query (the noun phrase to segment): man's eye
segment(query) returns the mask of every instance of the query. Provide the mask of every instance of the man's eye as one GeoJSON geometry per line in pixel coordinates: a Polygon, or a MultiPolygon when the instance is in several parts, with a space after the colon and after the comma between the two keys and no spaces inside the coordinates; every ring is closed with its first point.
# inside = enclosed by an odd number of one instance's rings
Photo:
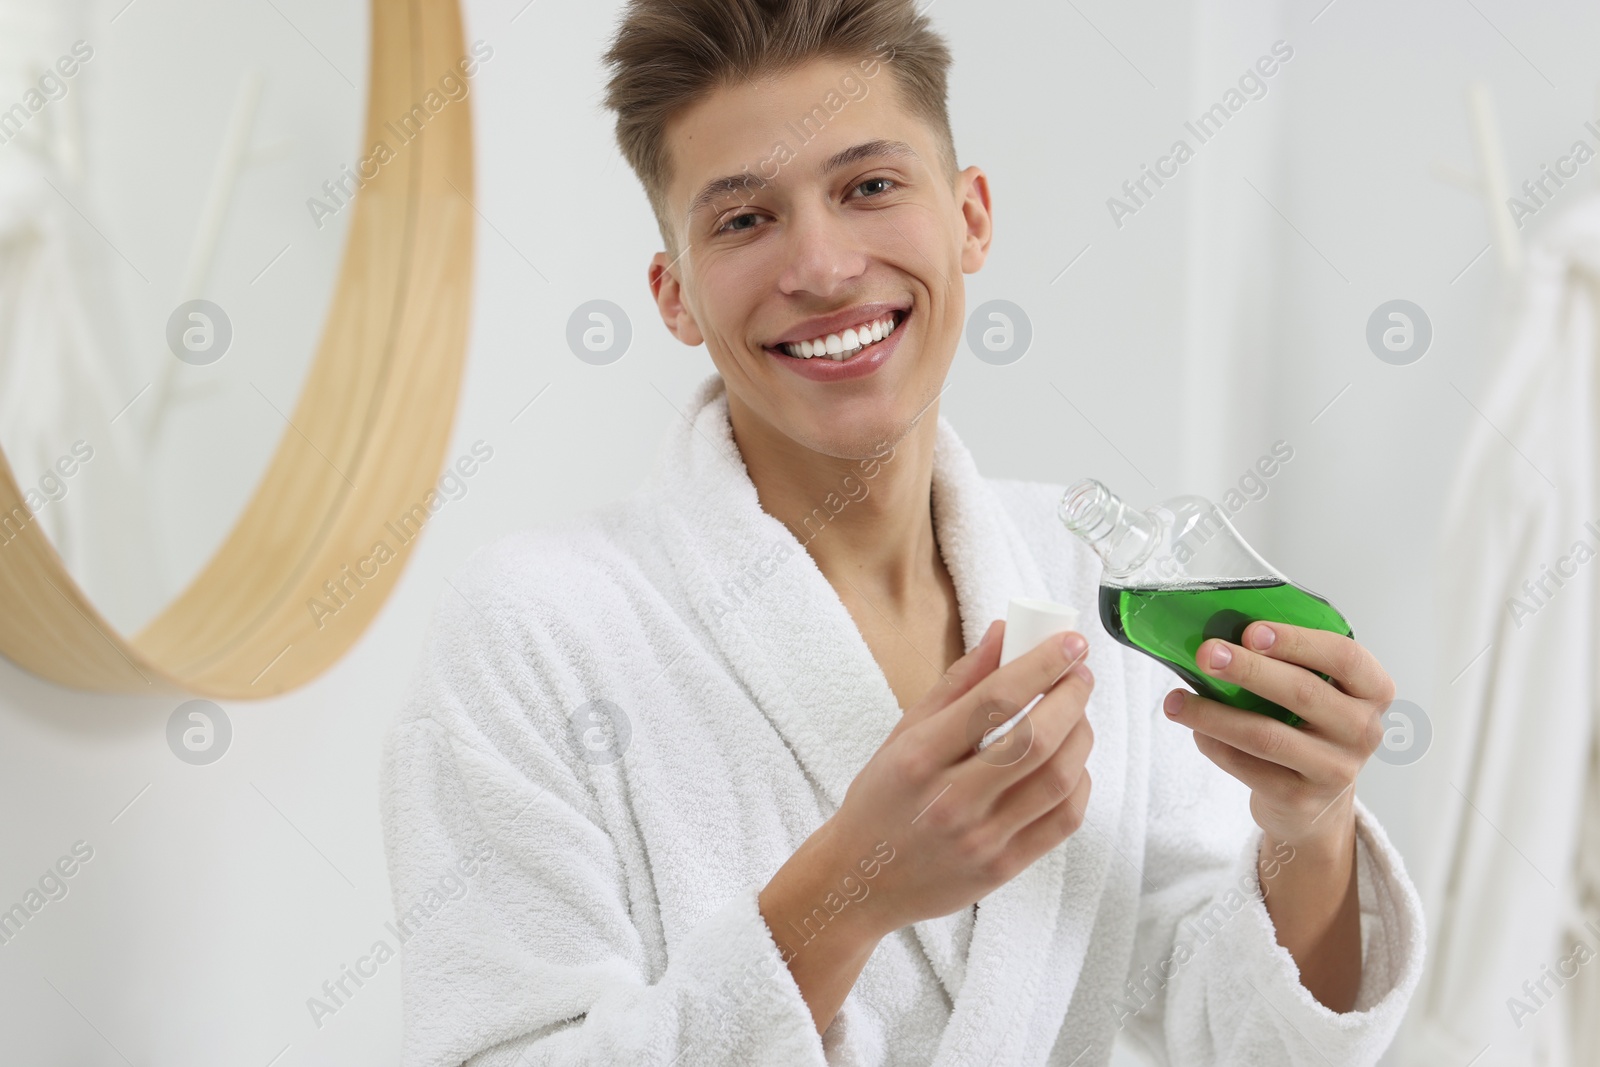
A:
{"type": "Polygon", "coordinates": [[[735,226],[742,220],[756,220],[757,216],[753,213],[745,213],[727,220],[723,225],[719,227],[719,232],[736,232],[749,229],[751,226],[735,226]]]}
{"type": "Polygon", "coordinates": [[[855,187],[858,191],[867,189],[873,186],[882,186],[878,190],[865,193],[868,197],[880,195],[895,184],[891,179],[880,177],[865,180],[855,187]]]}

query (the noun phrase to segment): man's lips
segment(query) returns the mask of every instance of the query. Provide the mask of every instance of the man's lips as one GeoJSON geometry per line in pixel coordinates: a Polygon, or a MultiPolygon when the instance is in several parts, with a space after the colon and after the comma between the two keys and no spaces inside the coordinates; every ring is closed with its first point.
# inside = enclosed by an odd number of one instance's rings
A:
{"type": "Polygon", "coordinates": [[[783,369],[813,382],[830,383],[860,379],[874,374],[892,359],[904,340],[909,329],[911,312],[907,311],[893,331],[881,339],[854,350],[842,358],[835,358],[824,355],[808,358],[790,355],[780,349],[765,347],[770,357],[778,361],[783,369]]]}
{"type": "Polygon", "coordinates": [[[910,312],[890,314],[855,327],[844,327],[842,331],[811,340],[784,344],[780,347],[767,346],[767,350],[775,355],[806,361],[816,359],[839,362],[855,358],[863,352],[887,340],[903,326],[910,312]]]}
{"type": "Polygon", "coordinates": [[[845,329],[854,327],[893,315],[902,316],[912,308],[909,301],[894,302],[878,302],[856,305],[828,315],[805,320],[793,325],[780,337],[767,342],[764,347],[782,351],[782,345],[823,338],[830,334],[839,334],[845,329]]]}

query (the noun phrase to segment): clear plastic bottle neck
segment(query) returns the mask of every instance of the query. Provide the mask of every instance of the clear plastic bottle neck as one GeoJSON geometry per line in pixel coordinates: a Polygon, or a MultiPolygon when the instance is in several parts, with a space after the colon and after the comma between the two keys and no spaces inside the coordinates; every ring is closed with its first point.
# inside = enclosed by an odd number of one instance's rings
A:
{"type": "Polygon", "coordinates": [[[1109,576],[1125,576],[1133,574],[1152,554],[1161,540],[1161,532],[1150,516],[1131,508],[1099,481],[1091,478],[1082,480],[1067,488],[1058,507],[1058,516],[1065,526],[1087,544],[1100,556],[1109,576]]]}

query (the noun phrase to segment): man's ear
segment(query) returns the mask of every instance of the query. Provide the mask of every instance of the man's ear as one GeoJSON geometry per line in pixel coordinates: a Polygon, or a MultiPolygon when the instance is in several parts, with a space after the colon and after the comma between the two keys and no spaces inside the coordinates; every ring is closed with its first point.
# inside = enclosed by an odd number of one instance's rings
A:
{"type": "Polygon", "coordinates": [[[657,252],[652,258],[648,271],[648,283],[664,323],[673,336],[689,346],[696,346],[703,343],[704,339],[692,314],[683,302],[681,285],[673,264],[677,261],[669,261],[665,252],[657,252]]]}
{"type": "Polygon", "coordinates": [[[970,166],[959,175],[956,188],[966,232],[961,255],[961,266],[964,273],[976,273],[984,264],[992,240],[993,224],[991,204],[986,175],[978,166],[970,166]]]}

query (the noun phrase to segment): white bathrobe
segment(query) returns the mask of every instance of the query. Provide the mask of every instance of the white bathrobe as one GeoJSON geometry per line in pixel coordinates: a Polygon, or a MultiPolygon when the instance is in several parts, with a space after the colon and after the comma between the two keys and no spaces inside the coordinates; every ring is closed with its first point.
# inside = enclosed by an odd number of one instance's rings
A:
{"type": "MultiPolygon", "coordinates": [[[[1415,892],[1381,827],[1357,804],[1365,968],[1356,1011],[1336,1015],[1310,997],[1259,899],[1255,863],[1260,834],[1249,818],[1245,788],[1198,754],[1188,729],[1164,719],[1158,704],[1176,676],[1114,642],[1096,620],[1099,563],[1055,519],[1060,486],[984,479],[948,422],[940,418],[931,490],[936,537],[956,589],[968,649],[1015,596],[1043,597],[1082,608],[1096,683],[1087,711],[1097,736],[1088,765],[1095,784],[1084,827],[971,909],[902,929],[881,941],[827,1032],[821,1037],[757,907],[758,890],[841,802],[847,786],[897,722],[902,709],[843,604],[790,529],[762,510],[731,435],[721,378],[711,376],[669,434],[652,479],[632,498],[576,519],[510,536],[474,555],[444,590],[410,698],[385,744],[381,806],[403,951],[404,1064],[853,1065],[1106,1065],[1119,1028],[1162,1064],[1343,1066],[1374,1063],[1398,1027],[1422,964],[1424,923],[1415,892]]],[[[824,518],[873,485],[865,476],[828,501],[804,536],[828,536],[824,518]]],[[[902,828],[883,828],[888,849],[908,847],[902,828]]]]}

